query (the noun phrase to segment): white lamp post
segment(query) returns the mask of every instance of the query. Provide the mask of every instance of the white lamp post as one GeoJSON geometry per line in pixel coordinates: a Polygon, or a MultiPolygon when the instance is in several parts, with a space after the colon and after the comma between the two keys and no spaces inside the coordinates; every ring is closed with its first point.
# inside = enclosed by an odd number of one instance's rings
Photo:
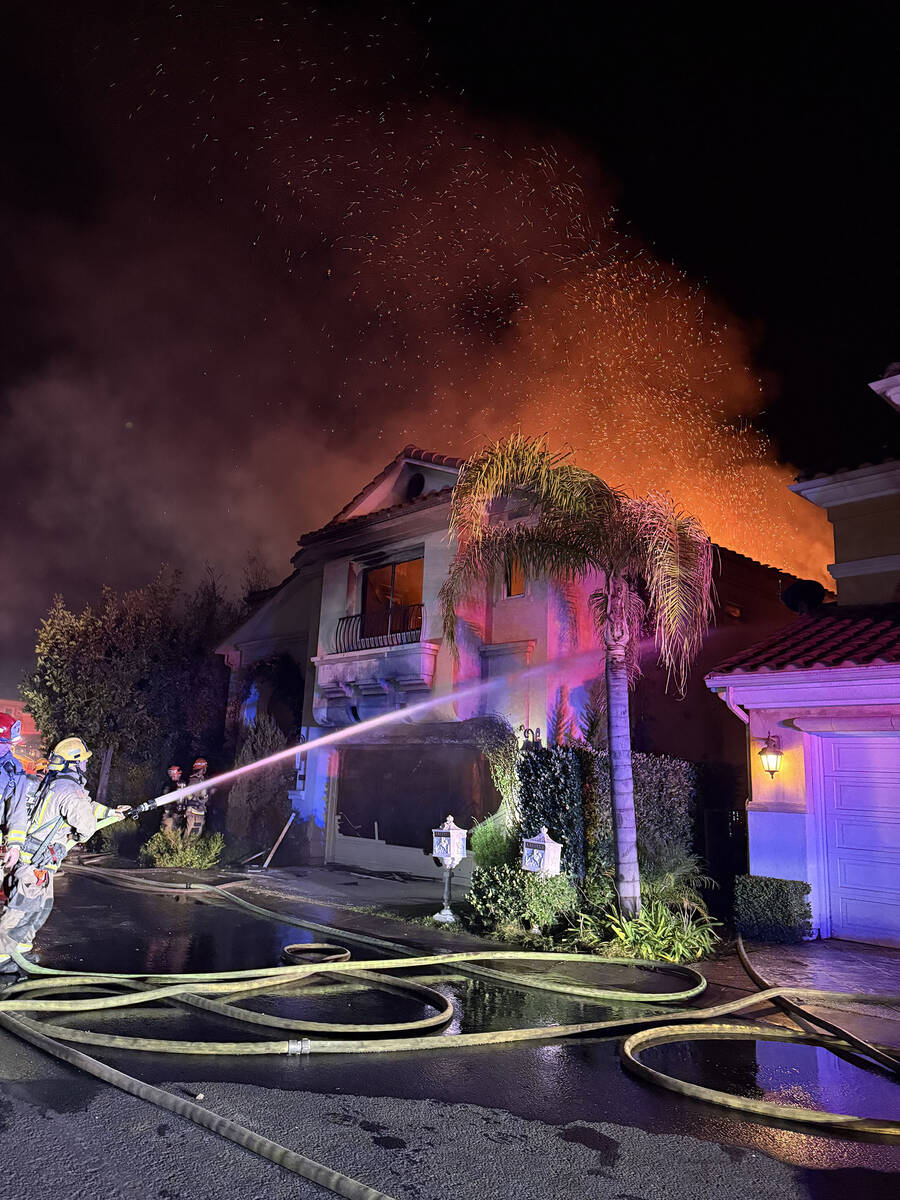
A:
{"type": "Polygon", "coordinates": [[[542,827],[539,834],[531,838],[523,839],[523,849],[522,868],[527,871],[537,873],[545,877],[560,874],[561,870],[560,864],[562,844],[549,837],[546,827],[542,827]]]}
{"type": "Polygon", "coordinates": [[[440,828],[433,829],[433,856],[441,860],[444,871],[443,909],[434,915],[434,920],[443,923],[452,923],[456,921],[450,907],[452,871],[466,856],[466,843],[467,831],[455,824],[451,813],[440,828]]]}

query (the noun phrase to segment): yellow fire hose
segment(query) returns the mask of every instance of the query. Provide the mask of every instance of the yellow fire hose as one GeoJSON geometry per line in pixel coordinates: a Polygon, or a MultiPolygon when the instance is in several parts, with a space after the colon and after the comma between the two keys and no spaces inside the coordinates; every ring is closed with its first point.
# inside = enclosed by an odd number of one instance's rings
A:
{"type": "Polygon", "coordinates": [[[879,996],[771,986],[754,971],[740,945],[741,960],[760,990],[752,996],[706,1008],[581,1023],[441,1036],[434,1033],[453,1019],[453,1005],[440,992],[412,980],[394,978],[392,972],[447,966],[512,986],[523,986],[603,1003],[683,1004],[699,996],[707,986],[703,976],[693,968],[626,959],[599,960],[593,955],[515,951],[468,952],[413,956],[407,947],[268,910],[232,894],[226,885],[153,883],[125,872],[70,866],[66,869],[136,891],[185,895],[204,903],[225,903],[260,916],[399,955],[401,959],[352,961],[346,949],[325,942],[287,946],[283,952],[289,965],[238,971],[168,975],[65,972],[38,966],[14,954],[17,963],[31,978],[0,992],[0,1024],[39,1048],[111,1084],[191,1120],[350,1200],[391,1200],[385,1194],[296,1153],[194,1103],[129,1076],[63,1043],[78,1043],[120,1050],[203,1055],[284,1055],[377,1053],[433,1050],[633,1031],[621,1047],[622,1063],[631,1073],[684,1096],[782,1121],[812,1125],[830,1131],[900,1138],[900,1122],[790,1107],[741,1097],[685,1082],[647,1066],[638,1056],[651,1046],[685,1040],[786,1040],[857,1053],[891,1073],[900,1074],[900,1053],[865,1041],[804,1009],[798,1001],[823,1005],[851,1002],[900,1006],[900,996],[879,996]],[[325,976],[416,997],[435,1011],[417,1020],[378,1024],[331,1023],[288,1019],[239,1007],[236,1001],[320,980],[325,976]],[[187,1006],[255,1030],[267,1028],[282,1034],[279,1040],[216,1042],[111,1035],[32,1019],[22,1013],[75,1013],[130,1009],[158,1001],[187,1006]],[[687,986],[679,992],[632,992],[548,979],[537,973],[520,976],[481,965],[601,963],[677,973],[686,978],[687,986]],[[773,1026],[707,1022],[773,1005],[783,1008],[800,1024],[818,1025],[824,1032],[812,1034],[773,1026]],[[106,993],[68,1000],[60,995],[70,991],[106,993]]]}

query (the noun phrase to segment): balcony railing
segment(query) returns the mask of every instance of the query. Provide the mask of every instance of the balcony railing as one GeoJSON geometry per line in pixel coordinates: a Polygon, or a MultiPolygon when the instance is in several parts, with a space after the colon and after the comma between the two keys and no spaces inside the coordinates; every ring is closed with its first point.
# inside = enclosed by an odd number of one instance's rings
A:
{"type": "Polygon", "coordinates": [[[413,604],[384,610],[356,614],[341,618],[338,622],[335,635],[335,653],[343,653],[360,650],[408,644],[419,642],[424,622],[424,604],[413,604]]]}

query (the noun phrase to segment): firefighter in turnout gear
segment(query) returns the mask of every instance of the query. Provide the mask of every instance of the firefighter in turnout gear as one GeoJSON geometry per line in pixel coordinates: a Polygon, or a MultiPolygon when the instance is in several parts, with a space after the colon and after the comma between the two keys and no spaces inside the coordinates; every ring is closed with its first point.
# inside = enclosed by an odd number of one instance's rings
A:
{"type": "MultiPolygon", "coordinates": [[[[172,833],[178,832],[182,827],[184,819],[185,807],[185,801],[173,801],[164,808],[160,826],[162,831],[172,833]]],[[[187,787],[182,777],[182,769],[176,763],[167,769],[168,782],[161,791],[165,795],[187,787]]]]}
{"type": "Polygon", "coordinates": [[[21,763],[12,753],[12,746],[21,740],[21,722],[6,713],[0,713],[0,881],[15,869],[25,837],[27,822],[27,799],[29,780],[21,763]]]}
{"type": "MultiPolygon", "coordinates": [[[[198,837],[203,831],[205,825],[207,804],[213,789],[201,789],[189,796],[186,801],[185,818],[185,837],[190,838],[198,837]]],[[[203,782],[206,778],[208,764],[206,758],[199,758],[194,761],[188,785],[195,785],[203,782]]]]}
{"type": "Polygon", "coordinates": [[[10,956],[14,949],[23,955],[31,949],[35,935],[49,917],[53,904],[53,878],[74,841],[84,841],[94,833],[97,821],[115,811],[123,814],[129,811],[128,806],[112,809],[92,802],[85,786],[86,765],[91,753],[79,737],[67,737],[57,744],[50,756],[48,772],[32,799],[31,813],[15,872],[14,885],[8,904],[0,919],[0,973],[19,970],[10,956]]]}

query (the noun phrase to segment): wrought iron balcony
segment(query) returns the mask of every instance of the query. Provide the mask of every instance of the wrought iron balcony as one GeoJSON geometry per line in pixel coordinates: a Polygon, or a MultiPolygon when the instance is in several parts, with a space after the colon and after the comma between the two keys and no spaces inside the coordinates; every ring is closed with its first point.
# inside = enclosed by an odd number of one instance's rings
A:
{"type": "Polygon", "coordinates": [[[360,650],[409,644],[420,642],[424,619],[424,604],[413,604],[343,617],[338,622],[335,634],[335,653],[340,654],[360,650]]]}

